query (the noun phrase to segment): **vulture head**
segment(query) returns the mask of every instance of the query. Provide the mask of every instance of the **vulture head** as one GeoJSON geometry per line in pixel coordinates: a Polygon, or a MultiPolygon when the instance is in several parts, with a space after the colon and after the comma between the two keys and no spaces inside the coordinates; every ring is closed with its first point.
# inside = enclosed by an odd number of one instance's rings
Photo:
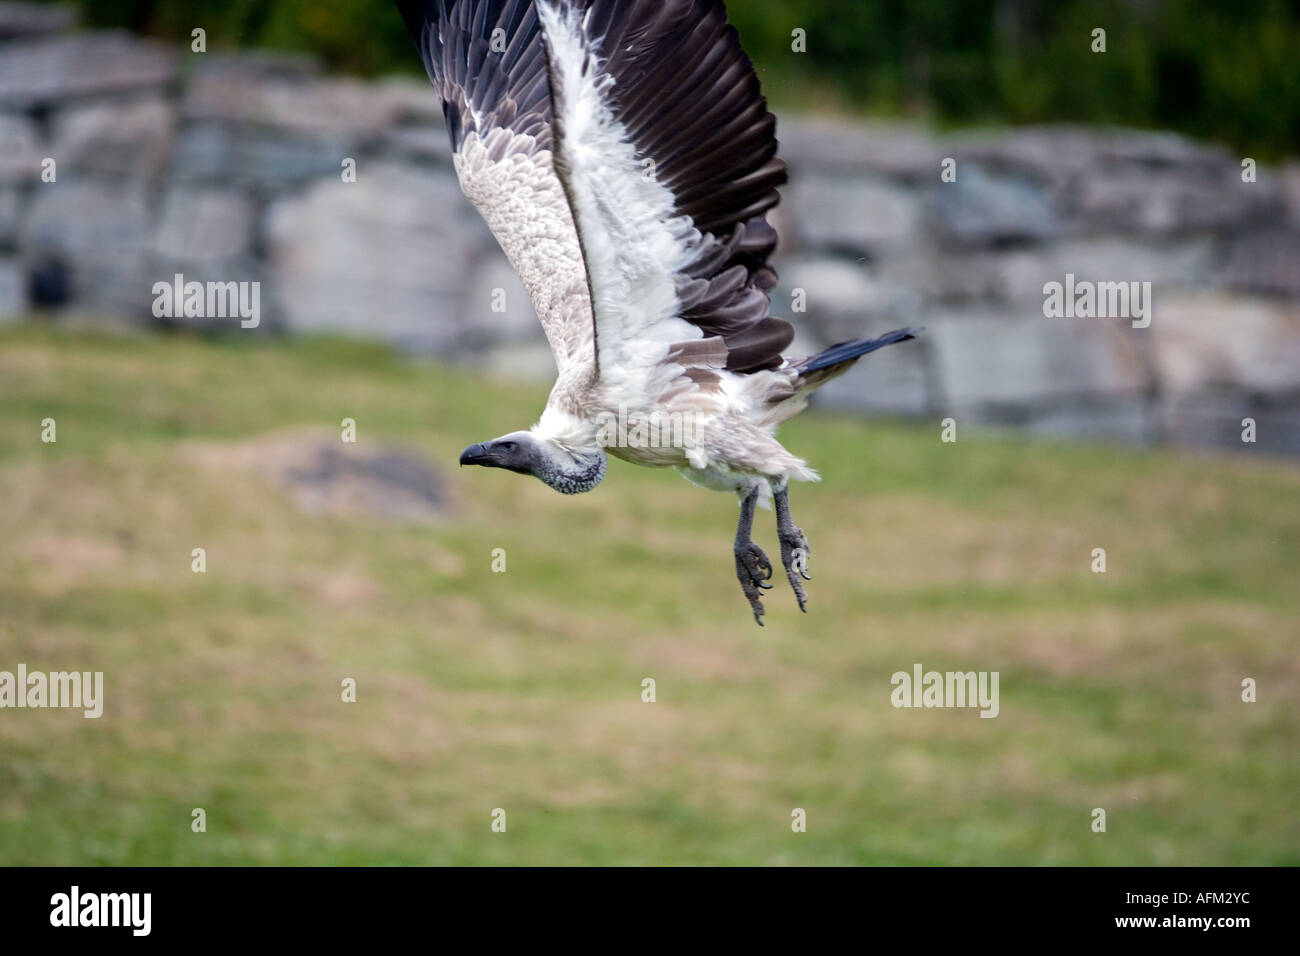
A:
{"type": "Polygon", "coordinates": [[[460,455],[460,464],[502,469],[535,477],[562,494],[581,494],[592,490],[606,477],[607,455],[599,446],[574,452],[547,438],[525,430],[509,434],[495,440],[471,445],[460,455]]]}

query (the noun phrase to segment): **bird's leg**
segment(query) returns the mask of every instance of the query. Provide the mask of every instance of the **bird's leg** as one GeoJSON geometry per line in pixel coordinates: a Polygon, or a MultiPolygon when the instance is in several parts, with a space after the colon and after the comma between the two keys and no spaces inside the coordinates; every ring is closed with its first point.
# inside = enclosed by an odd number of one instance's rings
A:
{"type": "Polygon", "coordinates": [[[753,522],[760,486],[755,482],[742,499],[734,550],[737,576],[743,591],[751,606],[757,623],[763,627],[762,616],[766,611],[760,598],[762,589],[769,589],[773,570],[768,557],[751,539],[753,522]]]}
{"type": "Polygon", "coordinates": [[[788,483],[782,482],[780,486],[773,485],[774,502],[783,563],[790,583],[798,601],[800,609],[806,613],[807,596],[800,579],[811,580],[808,574],[808,561],[811,550],[804,532],[793,523],[788,498],[788,483]]]}

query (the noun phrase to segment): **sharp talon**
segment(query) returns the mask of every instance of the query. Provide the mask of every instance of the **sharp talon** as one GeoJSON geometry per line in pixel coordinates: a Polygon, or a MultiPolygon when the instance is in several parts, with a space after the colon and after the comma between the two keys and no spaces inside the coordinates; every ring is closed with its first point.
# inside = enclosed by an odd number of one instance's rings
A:
{"type": "Polygon", "coordinates": [[[739,540],[735,552],[736,573],[743,592],[751,607],[756,623],[760,626],[765,626],[762,619],[765,609],[760,598],[762,591],[771,589],[773,585],[769,582],[773,575],[772,564],[763,551],[751,541],[739,540]]]}
{"type": "Polygon", "coordinates": [[[808,572],[808,562],[811,552],[805,534],[797,527],[790,524],[778,527],[782,551],[782,561],[786,571],[788,580],[797,600],[801,612],[807,614],[807,596],[800,580],[811,581],[811,576],[808,572]]]}
{"type": "MultiPolygon", "coordinates": [[[[751,539],[754,511],[759,495],[759,483],[752,482],[742,497],[734,551],[737,578],[744,594],[751,607],[755,621],[760,627],[765,626],[763,619],[765,609],[760,596],[762,592],[773,588],[774,566],[766,554],[751,539]]],[[[785,540],[782,541],[782,557],[788,567],[785,540]]]]}

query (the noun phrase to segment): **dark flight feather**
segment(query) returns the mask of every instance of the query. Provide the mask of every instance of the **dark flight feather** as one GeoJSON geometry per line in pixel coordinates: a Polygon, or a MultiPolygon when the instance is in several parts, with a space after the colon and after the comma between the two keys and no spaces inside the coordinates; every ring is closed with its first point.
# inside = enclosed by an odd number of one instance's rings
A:
{"type": "Polygon", "coordinates": [[[536,138],[535,151],[551,149],[552,106],[539,20],[532,0],[395,0],[417,46],[433,84],[444,101],[444,113],[454,149],[458,151],[465,136],[474,131],[484,134],[497,127],[536,138]],[[493,50],[494,39],[501,48],[493,50]]]}
{"type": "Polygon", "coordinates": [[[737,31],[728,24],[722,0],[564,0],[564,5],[581,10],[604,69],[615,79],[609,93],[615,118],[625,127],[639,157],[653,160],[655,178],[674,195],[676,215],[689,217],[697,228],[727,244],[727,255],[708,254],[686,271],[691,279],[710,279],[708,291],[693,296],[682,317],[698,327],[706,337],[721,336],[728,350],[727,369],[741,374],[779,367],[795,332],[788,322],[770,316],[769,290],[775,285],[775,274],[768,263],[778,239],[765,214],[780,201],[778,187],[787,181],[786,165],[776,157],[775,119],[768,109],[752,64],[742,49],[737,31]],[[738,282],[734,270],[744,270],[738,282]]]}
{"type": "MultiPolygon", "coordinates": [[[[709,338],[722,338],[727,350],[726,368],[741,374],[779,367],[795,332],[788,322],[771,316],[769,293],[777,281],[769,262],[779,238],[765,216],[780,200],[778,188],[788,180],[785,164],[777,157],[776,122],[761,93],[759,81],[720,0],[559,0],[558,7],[578,11],[603,68],[614,80],[608,92],[614,117],[625,129],[640,159],[652,159],[656,178],[674,197],[674,215],[688,217],[700,232],[715,237],[723,247],[707,250],[678,277],[680,289],[687,290],[682,317],[709,338]]],[[[552,149],[554,113],[543,37],[534,0],[396,0],[440,95],[455,150],[467,134],[500,126],[536,137],[535,150],[552,149]],[[504,54],[491,51],[493,34],[499,28],[506,39],[504,54]]]]}

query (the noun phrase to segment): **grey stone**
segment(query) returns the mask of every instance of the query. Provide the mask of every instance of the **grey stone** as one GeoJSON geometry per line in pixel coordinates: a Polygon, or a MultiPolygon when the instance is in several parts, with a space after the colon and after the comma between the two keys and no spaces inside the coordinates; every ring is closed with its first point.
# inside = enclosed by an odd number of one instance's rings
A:
{"type": "Polygon", "coordinates": [[[977,163],[996,173],[1028,176],[1062,190],[1077,178],[1096,166],[1098,146],[1097,131],[1080,127],[1062,126],[1042,126],[1010,130],[980,130],[953,134],[944,139],[943,146],[949,155],[957,161],[958,180],[968,164],[977,163]]]}
{"type": "Polygon", "coordinates": [[[405,103],[390,84],[368,84],[356,79],[319,79],[304,71],[242,70],[225,67],[201,71],[189,87],[182,109],[188,124],[179,141],[172,174],[183,181],[235,184],[272,194],[328,174],[341,179],[344,160],[352,159],[363,168],[367,150],[403,113],[405,103]]]}
{"type": "Polygon", "coordinates": [[[920,299],[931,304],[964,304],[1004,300],[1007,295],[1002,255],[985,250],[958,250],[941,248],[934,242],[924,241],[883,259],[874,266],[875,273],[883,284],[909,290],[920,299]]]}
{"type": "Polygon", "coordinates": [[[16,187],[0,185],[0,250],[9,249],[16,243],[21,225],[21,212],[23,205],[22,193],[16,187]]]}
{"type": "Polygon", "coordinates": [[[276,193],[318,177],[332,175],[341,182],[343,159],[356,157],[355,144],[330,142],[223,123],[200,123],[186,128],[179,137],[172,163],[172,177],[179,182],[240,186],[265,193],[276,193]]]}
{"type": "Polygon", "coordinates": [[[1300,390],[1300,305],[1224,294],[1169,296],[1158,303],[1152,326],[1155,366],[1163,393],[1173,395],[1231,389],[1244,394],[1287,394],[1300,390]]]}
{"type": "Polygon", "coordinates": [[[944,139],[943,144],[958,160],[959,175],[966,161],[976,161],[995,171],[1019,172],[1063,190],[1090,176],[1105,178],[1124,168],[1172,171],[1179,169],[1205,171],[1223,168],[1230,160],[1226,150],[1199,144],[1178,134],[1120,129],[1103,129],[1063,124],[994,131],[984,130],[954,134],[944,139]]]}
{"type": "Polygon", "coordinates": [[[172,48],[156,42],[138,39],[124,32],[96,32],[57,36],[28,43],[9,44],[0,50],[0,108],[28,109],[62,102],[76,97],[114,93],[165,86],[174,79],[176,55],[172,48]]]}
{"type": "Polygon", "coordinates": [[[251,253],[256,214],[252,202],[238,190],[215,188],[190,188],[178,186],[172,189],[165,199],[157,231],[151,246],[157,256],[180,263],[238,259],[251,253]]]}
{"type": "MultiPolygon", "coordinates": [[[[465,308],[461,317],[465,330],[462,346],[476,351],[502,346],[545,347],[549,350],[534,307],[522,283],[503,253],[497,252],[484,257],[470,275],[465,286],[465,308]],[[495,311],[499,305],[505,311],[495,311]]],[[[551,373],[555,365],[551,360],[551,373]]]]}
{"type": "Polygon", "coordinates": [[[136,177],[148,180],[157,180],[167,166],[173,145],[175,123],[172,105],[161,97],[149,97],[129,102],[100,103],[72,107],[57,114],[53,120],[52,153],[61,169],[92,173],[122,179],[136,177]]]}
{"type": "Polygon", "coordinates": [[[34,180],[40,178],[43,155],[37,124],[26,116],[0,113],[0,183],[10,183],[34,180]]]}
{"type": "Polygon", "coordinates": [[[435,127],[445,129],[442,101],[427,80],[397,76],[378,80],[372,85],[375,92],[398,122],[419,126],[435,127]]]}
{"type": "Polygon", "coordinates": [[[948,409],[977,411],[1018,407],[1031,411],[1047,409],[1062,401],[1097,397],[1145,394],[1149,385],[1138,337],[1148,330],[1134,330],[1126,323],[1096,319],[1045,319],[1040,313],[945,312],[926,319],[927,337],[932,344],[944,404],[948,409]]]}
{"type": "Polygon", "coordinates": [[[471,273],[476,252],[483,248],[486,228],[470,220],[454,177],[396,164],[378,163],[351,185],[336,180],[322,180],[300,196],[278,200],[267,215],[269,262],[278,279],[288,329],[301,332],[333,332],[386,341],[413,352],[452,358],[463,355],[474,334],[466,319],[465,277],[471,273]]]}
{"type": "Polygon", "coordinates": [[[452,146],[446,130],[440,126],[429,124],[418,126],[400,126],[387,132],[380,142],[380,153],[389,158],[450,166],[452,162],[452,146]]]}
{"type": "Polygon", "coordinates": [[[34,37],[69,29],[77,24],[79,17],[78,9],[70,4],[51,4],[24,2],[2,2],[0,6],[0,41],[34,37]]]}
{"type": "Polygon", "coordinates": [[[1241,181],[1239,168],[1230,163],[1201,175],[1181,175],[1162,170],[1136,169],[1118,170],[1110,175],[1093,175],[1080,184],[1070,209],[1083,230],[1091,232],[1114,232],[1162,235],[1204,230],[1234,230],[1261,224],[1267,225],[1281,221],[1280,196],[1261,182],[1250,184],[1241,181]]]}
{"type": "Polygon", "coordinates": [[[34,197],[24,233],[24,243],[29,247],[76,254],[91,254],[113,245],[134,245],[143,247],[151,231],[151,219],[145,192],[140,186],[121,187],[75,179],[46,185],[33,189],[34,197]]]}
{"type": "Polygon", "coordinates": [[[1232,240],[1223,273],[1223,284],[1233,291],[1290,298],[1300,300],[1300,230],[1275,229],[1253,232],[1232,240]]]}
{"type": "Polygon", "coordinates": [[[232,75],[238,78],[261,78],[304,79],[320,75],[322,67],[319,57],[309,52],[260,49],[241,50],[213,50],[192,59],[190,63],[191,78],[232,75]]]}
{"type": "Polygon", "coordinates": [[[1063,228],[1072,233],[1136,232],[1145,235],[1166,235],[1195,230],[1239,228],[1257,222],[1273,222],[1280,216],[1277,186],[1241,183],[1240,160],[1222,148],[1200,144],[1176,134],[1125,130],[1100,130],[1069,126],[1048,126],[1006,131],[959,134],[944,141],[959,157],[959,174],[972,160],[995,172],[1019,172],[1047,185],[1049,195],[1062,211],[1063,228]]]}
{"type": "Polygon", "coordinates": [[[1043,286],[1050,282],[1065,282],[1066,274],[1073,274],[1077,281],[1104,282],[1132,281],[1151,282],[1154,289],[1193,286],[1205,283],[1214,261],[1214,242],[1205,235],[1161,241],[1150,240],[1139,242],[1120,237],[1104,237],[1066,241],[1045,249],[1014,251],[996,257],[1004,296],[1009,301],[1043,301],[1043,286]]]}
{"type": "Polygon", "coordinates": [[[1209,235],[1163,240],[1135,241],[1117,237],[1084,238],[1030,247],[1002,250],[937,248],[921,246],[880,262],[876,270],[884,283],[909,289],[935,303],[976,304],[983,301],[1025,306],[1044,302],[1043,286],[1050,282],[1064,282],[1068,273],[1083,281],[1151,281],[1155,290],[1204,286],[1214,280],[1216,245],[1209,235]]]}
{"type": "Polygon", "coordinates": [[[799,259],[781,264],[781,282],[773,293],[774,313],[789,317],[796,324],[805,324],[827,343],[837,343],[866,335],[874,323],[889,325],[893,328],[914,324],[919,320],[921,300],[911,289],[882,282],[862,263],[831,258],[799,259]],[[796,313],[795,308],[800,302],[807,311],[796,313]]]}
{"type": "Polygon", "coordinates": [[[110,185],[72,179],[36,187],[20,241],[24,256],[30,260],[53,258],[71,268],[75,300],[81,304],[142,317],[148,316],[152,280],[148,264],[148,249],[153,227],[147,193],[141,185],[110,185]]]}
{"type": "Polygon", "coordinates": [[[1044,240],[1057,234],[1060,228],[1058,211],[1046,188],[1030,176],[991,174],[976,163],[968,163],[958,169],[955,181],[934,186],[929,192],[929,203],[940,235],[944,240],[962,245],[983,246],[1044,240]]]}
{"type": "Polygon", "coordinates": [[[1234,162],[1227,149],[1217,145],[1199,142],[1176,132],[1114,128],[1093,131],[1096,141],[1096,151],[1100,159],[1119,164],[1132,164],[1155,168],[1184,168],[1210,170],[1219,168],[1226,162],[1234,162]]]}
{"type": "Polygon", "coordinates": [[[357,79],[345,78],[334,79],[269,77],[230,71],[203,71],[189,84],[183,106],[186,119],[203,122],[220,121],[271,127],[291,134],[320,140],[359,143],[374,137],[396,121],[403,109],[400,97],[357,79]]]}
{"type": "Polygon", "coordinates": [[[16,320],[22,316],[27,308],[24,273],[18,260],[12,257],[0,257],[0,324],[6,324],[16,320]]]}
{"type": "Polygon", "coordinates": [[[879,255],[915,241],[922,221],[921,201],[913,190],[878,180],[824,175],[805,175],[791,188],[790,213],[795,217],[800,243],[804,246],[867,256],[879,255]]]}
{"type": "Polygon", "coordinates": [[[943,150],[930,134],[921,127],[897,123],[847,123],[835,120],[782,116],[777,131],[782,156],[791,167],[796,177],[825,173],[856,175],[864,173],[875,174],[912,183],[925,183],[938,179],[943,150]]]}

